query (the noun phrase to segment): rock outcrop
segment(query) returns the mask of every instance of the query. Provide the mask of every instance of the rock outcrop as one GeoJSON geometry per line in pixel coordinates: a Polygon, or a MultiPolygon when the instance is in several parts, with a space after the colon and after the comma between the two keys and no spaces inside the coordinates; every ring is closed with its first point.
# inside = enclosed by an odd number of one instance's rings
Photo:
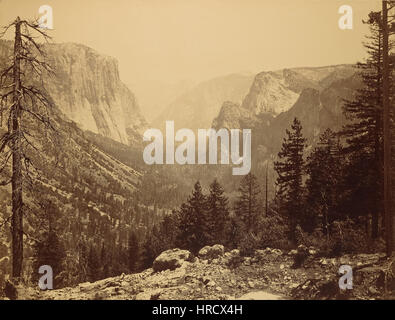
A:
{"type": "MultiPolygon", "coordinates": [[[[48,57],[48,61],[55,72],[54,76],[44,75],[44,83],[46,89],[61,112],[71,120],[77,123],[82,129],[94,132],[126,144],[133,142],[141,142],[140,138],[147,125],[141,113],[135,96],[120,79],[117,60],[113,58],[99,53],[85,45],[73,43],[61,43],[57,44],[46,44],[44,48],[48,57]]],[[[0,41],[0,60],[4,60],[10,52],[11,43],[6,41],[0,41]]]]}
{"type": "Polygon", "coordinates": [[[329,128],[334,131],[340,130],[347,121],[343,112],[344,101],[353,99],[357,89],[361,87],[361,80],[352,65],[341,65],[332,67],[287,69],[271,72],[263,72],[257,75],[248,94],[241,105],[225,101],[217,117],[213,121],[212,126],[217,129],[224,128],[251,129],[253,138],[252,149],[252,167],[259,166],[268,161],[269,167],[280,150],[286,129],[290,127],[295,117],[301,121],[304,136],[307,140],[306,153],[317,143],[320,134],[329,128]]]}
{"type": "Polygon", "coordinates": [[[224,252],[224,246],[222,245],[217,244],[217,245],[210,246],[206,246],[201,249],[198,254],[199,258],[201,259],[208,260],[215,259],[221,256],[223,256],[224,252]]]}
{"type": "Polygon", "coordinates": [[[256,76],[248,94],[244,100],[242,106],[245,109],[256,115],[263,113],[268,113],[273,115],[277,115],[290,109],[297,100],[300,95],[289,87],[284,78],[272,72],[262,72],[256,76]]]}
{"type": "Polygon", "coordinates": [[[174,249],[170,249],[163,252],[154,260],[153,265],[153,271],[157,272],[165,270],[173,270],[182,266],[185,261],[193,261],[193,255],[187,250],[174,249]]]}

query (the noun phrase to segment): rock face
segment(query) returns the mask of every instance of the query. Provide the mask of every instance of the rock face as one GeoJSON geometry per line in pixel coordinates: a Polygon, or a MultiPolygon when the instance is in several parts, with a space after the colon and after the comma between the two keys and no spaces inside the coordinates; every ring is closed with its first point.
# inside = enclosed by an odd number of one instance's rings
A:
{"type": "Polygon", "coordinates": [[[244,100],[242,106],[245,109],[254,114],[269,113],[273,115],[277,115],[282,112],[289,110],[299,97],[298,92],[294,91],[286,82],[284,77],[273,72],[262,72],[256,76],[248,94],[244,100]]]}
{"type": "Polygon", "coordinates": [[[154,260],[153,265],[153,269],[156,273],[157,272],[169,269],[169,270],[173,270],[182,266],[182,265],[185,261],[189,261],[193,260],[193,256],[190,252],[186,250],[175,249],[171,249],[163,252],[154,260]]]}
{"type": "Polygon", "coordinates": [[[114,58],[102,55],[90,48],[77,44],[68,43],[68,44],[48,45],[49,56],[53,57],[53,64],[57,75],[53,82],[48,81],[50,94],[64,114],[77,123],[85,130],[92,131],[126,144],[132,142],[135,134],[141,134],[146,126],[145,120],[141,115],[135,96],[120,80],[117,62],[114,58]]]}
{"type": "Polygon", "coordinates": [[[320,134],[329,128],[334,131],[340,130],[347,121],[343,113],[344,100],[351,100],[356,92],[361,86],[360,77],[356,74],[356,70],[350,64],[330,67],[289,69],[273,72],[264,72],[257,75],[248,94],[241,105],[229,102],[224,103],[218,115],[213,121],[212,126],[217,129],[222,128],[252,129],[252,167],[258,167],[267,162],[271,166],[281,147],[285,132],[290,126],[295,117],[301,121],[304,136],[307,140],[306,153],[317,143],[320,134]]]}
{"type": "Polygon", "coordinates": [[[354,76],[355,70],[350,64],[330,67],[286,69],[272,72],[262,72],[256,75],[248,94],[240,105],[224,103],[217,117],[212,124],[216,127],[223,127],[230,128],[229,125],[236,125],[242,121],[247,124],[249,119],[257,125],[276,127],[280,127],[284,121],[296,116],[315,125],[321,120],[323,126],[329,126],[338,121],[342,116],[341,106],[344,98],[349,98],[353,91],[358,87],[359,83],[354,76]],[[316,118],[308,119],[309,115],[316,118]]]}
{"type": "MultiPolygon", "coordinates": [[[[48,61],[56,73],[52,77],[44,76],[45,87],[61,112],[71,120],[75,122],[84,130],[89,130],[125,144],[142,140],[138,137],[143,133],[147,125],[145,120],[142,116],[135,96],[120,80],[117,60],[111,57],[103,55],[84,45],[72,43],[63,43],[59,44],[47,44],[44,48],[48,55],[48,61]]],[[[10,42],[0,41],[0,60],[4,58],[10,46],[10,42]]]]}

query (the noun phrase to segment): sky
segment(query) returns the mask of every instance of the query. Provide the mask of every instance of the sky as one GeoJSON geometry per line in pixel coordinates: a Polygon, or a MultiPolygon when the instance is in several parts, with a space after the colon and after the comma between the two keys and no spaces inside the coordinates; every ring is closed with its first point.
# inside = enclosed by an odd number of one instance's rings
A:
{"type": "Polygon", "coordinates": [[[197,82],[232,73],[243,72],[255,73],[287,67],[308,66],[319,66],[346,63],[355,63],[364,57],[362,42],[368,28],[362,22],[370,11],[380,8],[380,0],[0,0],[0,25],[4,25],[12,20],[18,15],[25,18],[39,17],[38,10],[41,5],[50,5],[53,9],[54,30],[50,32],[56,42],[75,42],[87,45],[102,53],[118,58],[121,78],[126,84],[142,88],[148,87],[155,82],[171,84],[186,80],[197,82]],[[341,5],[350,5],[353,9],[353,30],[341,30],[338,26],[339,15],[338,10],[341,5]]]}

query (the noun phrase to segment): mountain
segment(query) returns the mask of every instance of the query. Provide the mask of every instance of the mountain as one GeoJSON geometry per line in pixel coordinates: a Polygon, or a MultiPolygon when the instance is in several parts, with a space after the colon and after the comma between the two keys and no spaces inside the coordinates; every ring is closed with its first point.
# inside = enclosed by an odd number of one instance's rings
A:
{"type": "MultiPolygon", "coordinates": [[[[75,122],[84,130],[89,130],[122,143],[128,144],[141,141],[141,136],[147,125],[145,120],[141,113],[135,96],[120,79],[117,60],[111,57],[103,55],[84,45],[72,43],[61,43],[57,44],[47,44],[43,47],[48,56],[49,61],[56,75],[49,77],[44,75],[44,81],[48,92],[61,112],[71,120],[75,122]]],[[[10,54],[11,42],[0,41],[0,60],[10,54]]]]}
{"type": "Polygon", "coordinates": [[[212,79],[201,83],[195,86],[177,98],[165,108],[165,109],[156,119],[152,124],[158,128],[163,128],[166,120],[175,120],[175,128],[188,128],[192,129],[205,128],[210,128],[212,121],[217,115],[222,105],[223,101],[241,102],[247,93],[254,76],[242,74],[231,74],[225,76],[212,79]]]}
{"type": "Polygon", "coordinates": [[[256,76],[248,94],[240,105],[224,102],[218,115],[213,122],[213,126],[217,128],[223,127],[228,128],[252,128],[260,136],[254,139],[256,144],[261,144],[270,149],[272,146],[275,150],[280,147],[282,137],[295,116],[301,120],[304,132],[309,141],[313,141],[324,128],[338,129],[343,125],[345,120],[342,111],[343,100],[352,98],[355,91],[360,85],[360,81],[353,66],[349,65],[340,65],[320,68],[303,68],[287,69],[271,72],[262,72],[256,76]]]}
{"type": "Polygon", "coordinates": [[[285,135],[285,130],[289,128],[295,116],[301,121],[303,134],[307,139],[308,151],[317,142],[319,134],[328,128],[335,131],[341,129],[346,120],[341,109],[345,99],[352,99],[357,89],[361,87],[361,80],[353,66],[349,65],[340,65],[320,68],[303,68],[287,69],[271,72],[262,72],[257,75],[246,97],[241,104],[225,101],[212,124],[213,128],[244,129],[252,129],[252,171],[260,181],[264,181],[266,176],[266,166],[269,165],[269,183],[273,186],[269,187],[269,198],[274,197],[274,182],[277,176],[273,168],[273,161],[275,161],[285,135]]]}

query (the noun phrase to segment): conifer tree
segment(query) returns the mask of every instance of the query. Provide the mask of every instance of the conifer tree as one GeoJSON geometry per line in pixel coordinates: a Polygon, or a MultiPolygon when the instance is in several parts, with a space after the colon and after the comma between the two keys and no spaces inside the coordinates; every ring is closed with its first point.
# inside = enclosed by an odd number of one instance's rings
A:
{"type": "Polygon", "coordinates": [[[176,244],[175,243],[179,232],[178,225],[179,223],[178,214],[176,210],[172,210],[174,211],[170,214],[166,214],[163,219],[160,226],[160,234],[161,232],[163,246],[165,250],[172,248],[174,248],[176,244]]]}
{"type": "Polygon", "coordinates": [[[179,230],[180,228],[180,233],[178,237],[178,243],[183,247],[190,250],[196,254],[201,248],[207,244],[208,239],[206,221],[205,222],[206,212],[206,198],[202,191],[202,189],[199,181],[195,183],[193,193],[188,199],[186,203],[182,204],[179,211],[180,221],[179,230]]]}
{"type": "Polygon", "coordinates": [[[229,215],[228,202],[228,198],[224,195],[224,191],[222,187],[215,178],[210,187],[210,193],[207,198],[207,204],[206,211],[207,209],[206,220],[207,230],[208,244],[212,245],[217,243],[224,244],[225,240],[225,225],[228,219],[229,215]]]}
{"type": "Polygon", "coordinates": [[[44,236],[42,241],[36,243],[34,247],[34,263],[33,278],[37,277],[40,266],[47,265],[51,266],[53,271],[54,279],[54,288],[59,288],[60,284],[56,276],[60,274],[63,270],[63,263],[66,256],[66,251],[62,243],[54,229],[50,229],[44,236]]]}
{"type": "Polygon", "coordinates": [[[6,27],[0,35],[1,38],[10,28],[15,28],[13,52],[4,70],[0,70],[0,122],[6,119],[7,126],[5,132],[0,137],[0,153],[2,157],[0,167],[0,173],[6,171],[10,162],[13,168],[4,181],[0,181],[0,185],[12,184],[12,218],[11,222],[12,244],[12,276],[16,281],[21,277],[23,260],[23,220],[24,212],[23,193],[25,181],[33,178],[32,172],[36,169],[32,162],[32,155],[38,155],[43,152],[34,139],[37,133],[44,133],[43,136],[54,128],[50,120],[50,111],[53,106],[52,100],[43,87],[42,78],[43,73],[52,74],[53,72],[46,60],[46,56],[36,36],[42,36],[44,40],[50,39],[45,30],[41,29],[38,23],[25,20],[18,17],[6,27]]]}
{"type": "Polygon", "coordinates": [[[240,184],[239,191],[239,196],[235,204],[235,213],[237,217],[240,221],[245,232],[249,233],[258,231],[259,221],[261,217],[262,213],[262,205],[260,199],[260,193],[261,191],[255,175],[250,172],[242,180],[240,184]]]}
{"type": "Polygon", "coordinates": [[[128,265],[130,272],[137,272],[139,268],[140,252],[140,248],[138,239],[136,234],[133,230],[129,235],[128,244],[128,265]]]}
{"type": "Polygon", "coordinates": [[[102,277],[105,278],[109,277],[110,275],[110,264],[109,253],[107,252],[108,248],[106,247],[104,241],[101,248],[100,257],[100,258],[102,265],[102,277]]]}
{"type": "Polygon", "coordinates": [[[339,217],[339,210],[340,192],[342,185],[342,162],[340,157],[341,151],[341,146],[337,136],[332,130],[328,129],[320,135],[318,144],[309,156],[307,160],[306,169],[308,176],[306,183],[307,193],[306,205],[309,209],[309,213],[303,224],[308,231],[312,232],[317,221],[318,215],[320,215],[322,220],[322,227],[325,233],[329,235],[329,224],[339,217]]]}
{"type": "Polygon", "coordinates": [[[101,263],[99,254],[94,245],[90,245],[89,250],[87,262],[87,273],[88,281],[93,282],[99,280],[101,277],[100,271],[101,269],[101,263]]]}
{"type": "Polygon", "coordinates": [[[145,240],[142,246],[141,259],[142,268],[147,268],[151,267],[153,262],[158,255],[163,251],[163,246],[160,233],[160,229],[156,226],[154,226],[151,232],[147,235],[145,240]]]}
{"type": "Polygon", "coordinates": [[[280,208],[283,213],[289,218],[290,232],[291,240],[295,241],[295,234],[296,226],[302,223],[304,214],[303,201],[304,188],[303,187],[302,180],[304,169],[304,161],[303,156],[306,140],[302,134],[302,127],[300,121],[295,117],[293,123],[291,126],[291,130],[286,130],[286,136],[284,139],[281,150],[278,155],[280,161],[275,162],[274,166],[278,176],[276,183],[279,188],[277,194],[279,198],[280,208]]]}
{"type": "Polygon", "coordinates": [[[383,39],[381,23],[381,12],[370,12],[367,24],[369,24],[371,34],[367,37],[368,41],[365,45],[368,55],[367,61],[358,64],[363,86],[352,101],[347,101],[344,105],[344,112],[349,121],[344,127],[341,133],[346,141],[344,152],[348,159],[350,164],[347,170],[347,181],[349,197],[348,202],[349,211],[355,215],[372,214],[372,238],[377,238],[379,234],[379,216],[383,209],[383,179],[384,175],[383,164],[383,92],[382,88],[383,78],[383,39]]]}

